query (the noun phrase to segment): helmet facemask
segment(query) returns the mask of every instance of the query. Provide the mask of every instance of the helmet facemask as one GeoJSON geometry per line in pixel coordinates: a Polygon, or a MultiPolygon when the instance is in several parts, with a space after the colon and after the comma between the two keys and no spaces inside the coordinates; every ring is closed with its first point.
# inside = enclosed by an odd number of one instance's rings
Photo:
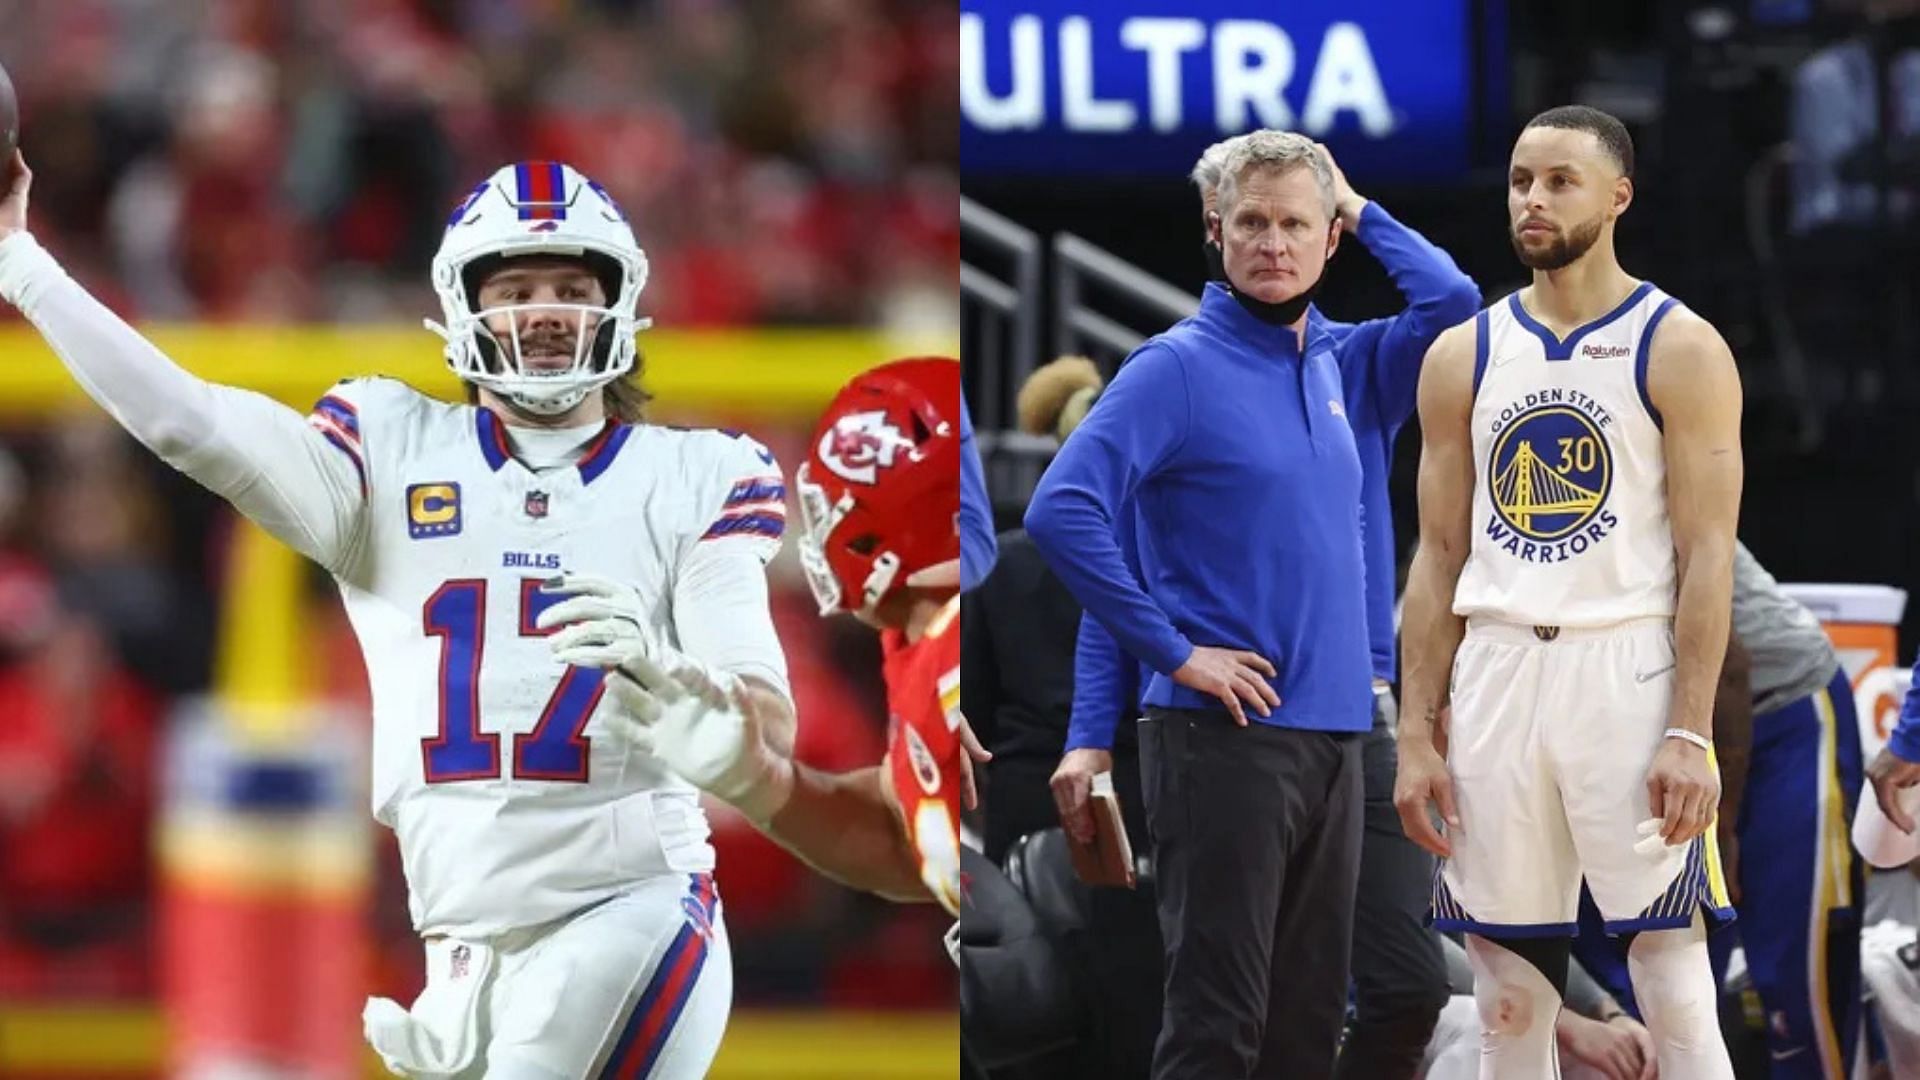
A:
{"type": "Polygon", "coordinates": [[[810,478],[810,464],[802,464],[794,477],[802,525],[796,544],[800,561],[823,617],[844,611],[868,618],[891,591],[902,562],[892,550],[879,550],[876,536],[864,534],[842,539],[837,535],[858,505],[851,491],[844,492],[837,501],[831,501],[825,488],[810,478]],[[862,561],[871,560],[871,568],[857,597],[847,597],[840,578],[829,555],[829,546],[844,543],[849,554],[862,561]]]}
{"type": "MultiPolygon", "coordinates": [[[[631,372],[637,359],[634,335],[652,322],[632,315],[645,274],[644,260],[635,275],[607,255],[596,253],[582,260],[601,282],[609,303],[514,303],[479,308],[480,283],[485,275],[508,261],[497,256],[479,258],[461,268],[463,303],[445,330],[449,363],[460,378],[484,388],[519,407],[539,415],[557,415],[574,407],[594,390],[631,372]],[[566,348],[566,364],[550,366],[535,364],[533,355],[550,342],[530,314],[554,312],[563,325],[576,327],[566,348]],[[489,321],[504,324],[505,332],[495,331],[489,321]],[[616,267],[611,273],[600,263],[616,267]]],[[[515,252],[528,255],[561,253],[515,252]]]]}

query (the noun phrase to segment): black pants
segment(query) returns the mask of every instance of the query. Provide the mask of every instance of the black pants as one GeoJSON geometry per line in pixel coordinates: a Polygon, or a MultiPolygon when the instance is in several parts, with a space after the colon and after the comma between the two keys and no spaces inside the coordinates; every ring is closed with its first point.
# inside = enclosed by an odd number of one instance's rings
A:
{"type": "Polygon", "coordinates": [[[1151,709],[1140,738],[1143,787],[1153,845],[1166,966],[1164,1019],[1154,1055],[1153,1080],[1235,1080],[1239,1078],[1318,1080],[1331,1076],[1344,1016],[1362,829],[1361,737],[1251,725],[1237,728],[1224,711],[1151,709]]]}
{"type": "Polygon", "coordinates": [[[1377,697],[1374,726],[1363,742],[1364,826],[1351,958],[1356,1003],[1335,1074],[1341,1080],[1411,1080],[1418,1069],[1439,1014],[1450,996],[1438,934],[1425,924],[1433,873],[1433,858],[1405,836],[1392,798],[1397,769],[1395,736],[1387,717],[1393,699],[1383,693],[1377,697]]]}

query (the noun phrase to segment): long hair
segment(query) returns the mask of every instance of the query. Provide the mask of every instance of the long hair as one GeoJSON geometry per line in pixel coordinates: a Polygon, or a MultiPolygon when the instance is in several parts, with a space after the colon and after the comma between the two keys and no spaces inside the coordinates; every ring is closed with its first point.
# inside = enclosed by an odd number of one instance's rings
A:
{"type": "Polygon", "coordinates": [[[605,385],[602,389],[604,408],[607,415],[618,422],[626,424],[639,424],[646,422],[648,406],[654,396],[643,387],[641,380],[645,370],[645,354],[636,344],[634,367],[626,374],[605,385]]]}

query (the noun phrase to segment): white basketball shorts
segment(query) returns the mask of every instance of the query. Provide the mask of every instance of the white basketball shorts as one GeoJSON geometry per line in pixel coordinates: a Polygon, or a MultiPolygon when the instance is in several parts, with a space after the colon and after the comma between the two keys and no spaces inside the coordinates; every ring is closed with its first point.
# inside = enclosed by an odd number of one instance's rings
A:
{"type": "Polygon", "coordinates": [[[1733,918],[1712,829],[1687,845],[1637,853],[1637,824],[1652,817],[1645,777],[1668,725],[1675,661],[1670,619],[1644,619],[1593,629],[1533,627],[1472,619],[1455,659],[1447,753],[1461,825],[1449,838],[1453,854],[1436,869],[1432,909],[1436,927],[1494,937],[1540,937],[1576,934],[1580,888],[1583,876],[1611,934],[1684,927],[1698,909],[1717,921],[1733,918]]]}

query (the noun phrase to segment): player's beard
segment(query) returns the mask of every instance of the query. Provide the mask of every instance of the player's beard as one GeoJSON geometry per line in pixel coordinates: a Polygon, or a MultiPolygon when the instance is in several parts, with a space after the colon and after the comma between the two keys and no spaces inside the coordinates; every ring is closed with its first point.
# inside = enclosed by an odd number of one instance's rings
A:
{"type": "Polygon", "coordinates": [[[1553,271],[1563,269],[1584,255],[1597,241],[1604,223],[1604,215],[1600,215],[1587,222],[1574,226],[1571,231],[1557,231],[1552,241],[1546,248],[1529,251],[1524,245],[1518,229],[1510,230],[1510,240],[1516,256],[1524,265],[1533,270],[1553,271]]]}

